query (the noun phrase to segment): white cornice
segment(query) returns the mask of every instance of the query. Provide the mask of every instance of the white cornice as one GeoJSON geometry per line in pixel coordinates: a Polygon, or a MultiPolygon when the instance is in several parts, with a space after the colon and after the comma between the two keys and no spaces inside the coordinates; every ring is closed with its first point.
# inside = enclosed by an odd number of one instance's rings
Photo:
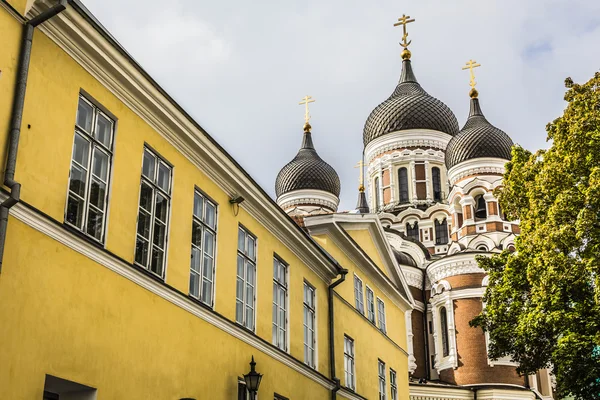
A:
{"type": "Polygon", "coordinates": [[[448,178],[452,186],[460,179],[469,176],[479,174],[499,175],[503,175],[505,170],[504,167],[508,161],[500,158],[483,157],[464,161],[454,166],[448,170],[448,178]]]}
{"type": "MultiPolygon", "coordinates": [[[[329,261],[268,196],[206,133],[169,98],[160,89],[157,84],[148,79],[137,65],[112,44],[70,4],[64,11],[38,27],[44,33],[113,94],[168,141],[172,145],[230,196],[242,195],[246,200],[241,206],[262,224],[323,280],[329,281],[338,273],[329,261]]],[[[28,16],[38,15],[42,10],[38,0],[33,6],[28,16]]]]}
{"type": "MultiPolygon", "coordinates": [[[[201,319],[207,323],[240,340],[323,386],[329,389],[334,388],[333,383],[303,363],[271,346],[254,334],[197,304],[186,296],[171,289],[137,270],[123,261],[93,245],[37,212],[20,203],[10,209],[10,215],[23,223],[76,252],[81,254],[99,265],[108,269],[157,296],[201,319]]],[[[4,193],[0,193],[0,201],[4,201],[7,197],[4,193]]]]}
{"type": "Polygon", "coordinates": [[[309,205],[322,206],[327,208],[334,212],[336,211],[339,203],[339,198],[333,194],[322,190],[305,189],[301,190],[296,190],[280,195],[277,199],[277,203],[282,209],[286,210],[289,208],[301,205],[309,205]]]}
{"type": "Polygon", "coordinates": [[[480,267],[474,257],[485,254],[481,253],[465,253],[463,254],[457,254],[445,257],[430,264],[427,269],[427,273],[430,280],[434,283],[448,277],[476,273],[484,273],[486,272],[480,267]]]}
{"type": "Polygon", "coordinates": [[[368,143],[364,151],[366,164],[370,164],[377,155],[394,150],[411,147],[430,148],[445,150],[448,143],[452,137],[445,133],[439,131],[423,129],[411,129],[388,133],[368,143]]]}
{"type": "Polygon", "coordinates": [[[423,289],[423,274],[424,274],[423,270],[414,267],[402,266],[401,268],[405,278],[408,285],[421,290],[423,289]]]}

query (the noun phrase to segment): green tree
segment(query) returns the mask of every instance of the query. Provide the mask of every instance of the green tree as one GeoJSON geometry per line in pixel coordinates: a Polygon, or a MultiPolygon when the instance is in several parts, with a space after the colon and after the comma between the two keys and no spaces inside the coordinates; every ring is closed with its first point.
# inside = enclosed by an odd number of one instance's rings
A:
{"type": "Polygon", "coordinates": [[[490,258],[480,257],[477,262],[489,273],[489,285],[484,298],[486,309],[470,323],[490,333],[490,358],[510,356],[519,364],[518,373],[529,374],[543,368],[551,368],[556,377],[558,396],[570,394],[579,400],[600,400],[600,71],[591,80],[582,85],[576,84],[569,78],[564,82],[567,88],[565,99],[568,103],[563,115],[547,125],[548,139],[551,143],[551,148],[532,153],[518,146],[512,149],[512,159],[506,166],[503,187],[496,191],[496,195],[509,220],[520,220],[521,233],[516,242],[516,253],[505,252],[490,258]]]}

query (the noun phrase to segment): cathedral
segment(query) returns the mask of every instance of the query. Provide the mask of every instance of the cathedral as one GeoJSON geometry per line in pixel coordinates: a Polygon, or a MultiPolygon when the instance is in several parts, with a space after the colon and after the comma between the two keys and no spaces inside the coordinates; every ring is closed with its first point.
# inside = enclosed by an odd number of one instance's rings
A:
{"type": "MultiPolygon", "coordinates": [[[[453,111],[443,102],[427,92],[418,81],[412,64],[405,24],[414,21],[403,16],[396,25],[403,25],[404,31],[400,78],[390,95],[372,110],[365,122],[363,132],[363,160],[359,165],[366,170],[366,189],[361,175],[356,209],[348,212],[339,211],[340,180],[335,170],[319,156],[313,142],[308,110],[300,149],[297,154],[278,174],[275,184],[278,205],[301,226],[311,232],[312,220],[324,214],[375,214],[384,230],[386,238],[408,285],[415,305],[414,309],[405,313],[409,354],[410,398],[415,400],[430,399],[476,399],[479,390],[494,388],[493,394],[481,394],[479,399],[526,399],[533,393],[537,399],[553,400],[553,378],[547,369],[525,378],[516,373],[516,364],[508,357],[494,361],[487,356],[488,338],[481,329],[470,327],[469,322],[482,311],[482,299],[489,279],[476,261],[477,256],[489,256],[504,250],[513,251],[515,238],[519,233],[519,222],[506,220],[493,191],[502,185],[504,166],[511,158],[512,141],[509,135],[486,119],[475,84],[473,68],[481,66],[471,59],[463,69],[469,70],[471,78],[470,111],[461,127],[453,111]]],[[[307,108],[310,97],[306,97],[304,103],[307,108]]]]}

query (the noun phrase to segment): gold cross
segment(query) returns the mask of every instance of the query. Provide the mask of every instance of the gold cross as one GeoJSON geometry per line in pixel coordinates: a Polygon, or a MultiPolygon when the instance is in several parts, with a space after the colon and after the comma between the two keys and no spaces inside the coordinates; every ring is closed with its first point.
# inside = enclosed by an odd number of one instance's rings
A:
{"type": "Polygon", "coordinates": [[[413,41],[407,41],[408,34],[406,29],[406,25],[415,21],[415,19],[410,19],[410,16],[406,16],[405,14],[400,18],[398,18],[398,22],[393,25],[396,26],[402,25],[403,27],[403,33],[402,40],[403,42],[399,44],[406,49],[411,43],[413,41]]]}
{"type": "Polygon", "coordinates": [[[309,109],[309,103],[315,102],[315,100],[311,98],[313,97],[306,95],[299,104],[300,105],[305,105],[305,123],[308,123],[310,118],[309,109]]]}
{"type": "Polygon", "coordinates": [[[364,192],[364,174],[363,176],[364,163],[362,159],[354,166],[354,168],[358,168],[360,169],[359,182],[359,191],[364,192]]]}
{"type": "Polygon", "coordinates": [[[476,83],[473,69],[481,66],[481,64],[479,64],[475,61],[473,60],[469,60],[466,64],[466,66],[462,67],[462,70],[467,70],[467,68],[470,72],[470,85],[472,89],[476,89],[475,88],[476,83]]]}

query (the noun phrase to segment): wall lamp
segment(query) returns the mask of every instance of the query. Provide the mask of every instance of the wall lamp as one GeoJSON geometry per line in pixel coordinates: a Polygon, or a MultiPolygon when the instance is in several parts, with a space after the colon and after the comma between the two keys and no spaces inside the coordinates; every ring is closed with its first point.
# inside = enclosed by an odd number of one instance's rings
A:
{"type": "Polygon", "coordinates": [[[256,394],[258,391],[261,380],[263,375],[257,372],[256,372],[255,368],[256,364],[254,360],[253,355],[250,364],[251,369],[249,373],[243,375],[246,385],[247,390],[250,392],[251,399],[254,400],[256,399],[256,394]]]}
{"type": "Polygon", "coordinates": [[[230,204],[236,204],[238,205],[245,201],[244,197],[238,195],[234,195],[229,201],[230,204]]]}

